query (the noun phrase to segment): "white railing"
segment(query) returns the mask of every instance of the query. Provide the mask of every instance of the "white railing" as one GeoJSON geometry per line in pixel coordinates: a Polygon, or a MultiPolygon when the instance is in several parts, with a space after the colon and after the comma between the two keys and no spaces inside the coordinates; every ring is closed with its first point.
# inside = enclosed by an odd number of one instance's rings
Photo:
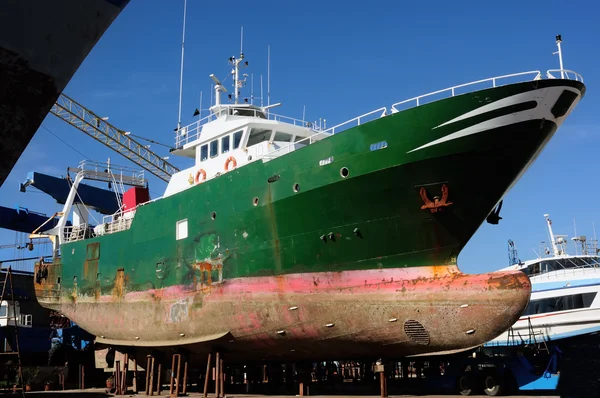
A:
{"type": "Polygon", "coordinates": [[[64,229],[65,238],[65,242],[72,242],[81,240],[86,239],[89,235],[89,227],[86,223],[74,226],[66,226],[64,229]]]}
{"type": "Polygon", "coordinates": [[[131,226],[133,219],[135,215],[136,210],[135,208],[131,210],[124,213],[119,212],[119,213],[113,215],[103,216],[103,224],[95,228],[95,231],[96,233],[101,235],[110,234],[122,231],[128,230],[131,226]],[[101,227],[101,232],[96,229],[101,227]]]}
{"type": "Polygon", "coordinates": [[[510,78],[519,77],[527,75],[535,75],[532,80],[537,80],[541,79],[541,71],[528,71],[512,74],[499,76],[475,81],[435,91],[402,101],[393,104],[391,108],[393,113],[398,112],[397,106],[407,104],[412,102],[416,103],[412,106],[419,106],[423,104],[423,99],[425,99],[440,94],[447,94],[447,96],[443,96],[442,98],[457,96],[457,90],[466,87],[487,83],[491,83],[491,88],[497,87],[499,81],[506,80],[510,78]]]}
{"type": "Polygon", "coordinates": [[[311,127],[311,125],[313,129],[318,130],[318,126],[315,126],[314,123],[303,120],[297,119],[290,117],[276,114],[272,113],[268,113],[267,116],[269,120],[280,121],[284,122],[285,123],[293,124],[295,126],[307,127],[311,127]]]}
{"type": "Polygon", "coordinates": [[[554,79],[559,78],[551,74],[553,73],[557,73],[560,77],[560,78],[579,81],[583,83],[583,77],[579,74],[576,72],[571,70],[551,69],[546,72],[546,76],[550,79],[554,79]]]}
{"type": "Polygon", "coordinates": [[[280,148],[276,150],[257,157],[257,159],[272,159],[283,155],[291,152],[297,149],[295,146],[300,145],[304,146],[309,145],[317,141],[319,141],[332,135],[333,134],[322,131],[324,132],[318,132],[312,135],[301,140],[280,148]]]}
{"type": "Polygon", "coordinates": [[[186,126],[182,127],[178,130],[176,132],[175,148],[180,148],[189,142],[192,142],[199,138],[203,125],[217,118],[216,114],[212,113],[207,116],[186,126]]]}
{"type": "Polygon", "coordinates": [[[387,112],[387,107],[382,107],[354,118],[347,121],[334,126],[324,131],[326,133],[335,134],[336,130],[339,131],[341,126],[348,126],[345,128],[352,127],[347,125],[355,123],[358,127],[362,122],[367,122],[382,117],[386,116],[387,112]],[[381,114],[377,117],[369,117],[377,114],[381,114]]]}

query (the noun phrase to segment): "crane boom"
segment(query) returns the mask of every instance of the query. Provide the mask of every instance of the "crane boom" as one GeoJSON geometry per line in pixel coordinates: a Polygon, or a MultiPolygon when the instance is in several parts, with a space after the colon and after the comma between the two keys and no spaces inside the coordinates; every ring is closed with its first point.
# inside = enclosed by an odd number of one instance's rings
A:
{"type": "Polygon", "coordinates": [[[170,177],[180,170],[155,153],[151,151],[139,142],[125,134],[125,132],[115,127],[65,94],[61,94],[53,106],[50,112],[86,134],[112,149],[131,161],[164,181],[168,182],[170,177]]]}

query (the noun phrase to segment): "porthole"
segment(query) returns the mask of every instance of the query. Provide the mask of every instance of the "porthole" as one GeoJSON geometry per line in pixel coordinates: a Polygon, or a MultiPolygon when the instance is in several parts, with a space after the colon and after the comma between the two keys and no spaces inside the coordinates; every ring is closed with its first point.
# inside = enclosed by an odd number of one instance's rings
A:
{"type": "Polygon", "coordinates": [[[297,193],[298,192],[300,191],[300,187],[298,183],[295,183],[293,186],[293,191],[297,193]]]}
{"type": "Polygon", "coordinates": [[[259,198],[257,197],[256,196],[253,200],[253,205],[256,206],[257,206],[259,202],[259,198]]]}
{"type": "Polygon", "coordinates": [[[211,219],[214,220],[216,219],[216,212],[213,211],[211,215],[211,219]]]}
{"type": "Polygon", "coordinates": [[[344,178],[348,177],[349,173],[349,171],[347,167],[342,167],[340,170],[340,175],[344,178]]]}

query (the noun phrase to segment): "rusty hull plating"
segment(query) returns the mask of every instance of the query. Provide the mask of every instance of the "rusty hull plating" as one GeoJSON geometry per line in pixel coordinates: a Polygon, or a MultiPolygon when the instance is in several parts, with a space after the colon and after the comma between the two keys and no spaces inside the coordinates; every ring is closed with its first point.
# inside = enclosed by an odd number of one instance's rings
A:
{"type": "MultiPolygon", "coordinates": [[[[227,353],[228,360],[277,359],[339,359],[341,354],[355,358],[381,356],[401,356],[458,349],[479,345],[499,335],[516,321],[528,302],[531,287],[528,277],[522,272],[499,272],[477,275],[464,275],[454,266],[332,272],[232,279],[219,282],[205,279],[188,286],[180,286],[125,293],[126,276],[119,272],[111,295],[90,297],[78,294],[76,285],[72,293],[72,304],[55,305],[68,317],[77,317],[80,327],[97,331],[99,345],[133,346],[140,352],[157,347],[183,348],[200,355],[216,349],[227,353]]],[[[37,284],[38,295],[42,297],[51,294],[49,285],[37,284]]]]}

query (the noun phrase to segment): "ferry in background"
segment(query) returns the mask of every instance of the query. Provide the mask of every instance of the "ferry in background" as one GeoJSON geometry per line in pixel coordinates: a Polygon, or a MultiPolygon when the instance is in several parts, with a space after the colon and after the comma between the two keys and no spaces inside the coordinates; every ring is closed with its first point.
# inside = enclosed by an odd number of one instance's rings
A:
{"type": "Polygon", "coordinates": [[[512,265],[501,270],[520,270],[529,276],[532,284],[531,299],[520,319],[509,329],[485,345],[500,345],[529,344],[544,341],[553,341],[575,337],[600,331],[600,270],[600,256],[596,238],[590,241],[584,236],[571,237],[575,247],[575,254],[567,254],[568,235],[554,235],[549,215],[545,214],[550,240],[550,247],[544,245],[539,258],[523,262],[517,259],[514,243],[509,240],[509,251],[512,265]]]}

